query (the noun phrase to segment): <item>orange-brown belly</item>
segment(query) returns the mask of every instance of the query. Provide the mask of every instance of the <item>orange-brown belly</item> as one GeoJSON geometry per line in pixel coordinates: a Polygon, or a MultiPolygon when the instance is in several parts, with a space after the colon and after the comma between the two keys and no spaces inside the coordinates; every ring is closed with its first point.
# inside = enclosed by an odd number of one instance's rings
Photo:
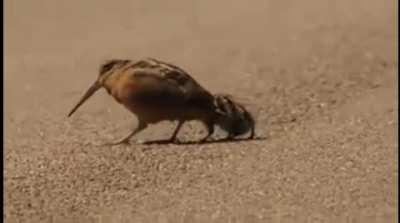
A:
{"type": "Polygon", "coordinates": [[[205,116],[204,111],[195,108],[187,104],[186,103],[186,98],[178,92],[159,87],[155,87],[138,83],[131,80],[129,81],[121,81],[119,85],[114,85],[109,92],[116,100],[142,120],[149,123],[154,123],[165,120],[173,120],[182,119],[186,120],[201,119],[205,116]]]}

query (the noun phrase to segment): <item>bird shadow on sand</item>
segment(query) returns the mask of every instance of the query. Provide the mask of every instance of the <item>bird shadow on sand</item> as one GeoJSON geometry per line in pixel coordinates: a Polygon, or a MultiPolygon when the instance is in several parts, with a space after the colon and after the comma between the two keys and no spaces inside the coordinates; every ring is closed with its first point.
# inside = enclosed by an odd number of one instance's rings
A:
{"type": "Polygon", "coordinates": [[[259,141],[267,139],[266,137],[254,137],[256,138],[252,138],[232,139],[219,139],[208,141],[201,142],[197,141],[184,141],[172,142],[168,140],[157,140],[147,141],[140,144],[144,145],[165,145],[169,144],[174,145],[200,145],[209,144],[228,143],[238,142],[247,141],[259,141]]]}
{"type": "MultiPolygon", "coordinates": [[[[227,143],[231,143],[249,141],[258,141],[265,140],[268,138],[266,137],[254,137],[256,138],[251,138],[231,139],[218,139],[207,141],[181,141],[173,142],[169,140],[153,140],[149,141],[132,143],[128,143],[127,146],[138,145],[183,145],[203,145],[210,144],[227,143]]],[[[116,145],[115,145],[107,143],[98,145],[96,145],[101,147],[106,146],[112,146],[110,147],[118,146],[118,144],[116,145]]],[[[145,149],[149,151],[150,148],[145,149]]]]}

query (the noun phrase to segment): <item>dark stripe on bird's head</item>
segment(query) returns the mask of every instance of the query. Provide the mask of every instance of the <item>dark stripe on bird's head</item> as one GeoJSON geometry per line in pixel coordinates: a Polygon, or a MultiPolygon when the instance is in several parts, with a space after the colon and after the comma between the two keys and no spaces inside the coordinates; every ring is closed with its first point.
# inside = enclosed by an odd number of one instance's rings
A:
{"type": "Polygon", "coordinates": [[[100,76],[106,73],[115,67],[118,66],[118,67],[123,66],[130,62],[130,60],[114,59],[110,59],[112,60],[108,60],[101,65],[100,67],[99,74],[100,76]]]}

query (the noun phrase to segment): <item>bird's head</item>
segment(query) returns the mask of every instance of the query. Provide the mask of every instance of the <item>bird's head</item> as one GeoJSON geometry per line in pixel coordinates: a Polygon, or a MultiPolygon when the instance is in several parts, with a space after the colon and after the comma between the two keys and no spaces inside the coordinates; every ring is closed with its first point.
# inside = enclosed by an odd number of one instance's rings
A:
{"type": "Polygon", "coordinates": [[[115,59],[111,59],[113,60],[108,60],[101,64],[97,80],[93,83],[80,100],[74,107],[70,112],[68,115],[68,117],[72,115],[82,104],[86,101],[98,90],[102,87],[106,79],[110,77],[115,69],[120,67],[124,65],[129,62],[131,62],[129,60],[115,59]]]}
{"type": "Polygon", "coordinates": [[[103,84],[106,79],[112,75],[114,70],[119,68],[125,65],[130,62],[130,60],[118,59],[112,59],[106,61],[102,64],[100,65],[98,79],[97,81],[102,84],[103,84]]]}

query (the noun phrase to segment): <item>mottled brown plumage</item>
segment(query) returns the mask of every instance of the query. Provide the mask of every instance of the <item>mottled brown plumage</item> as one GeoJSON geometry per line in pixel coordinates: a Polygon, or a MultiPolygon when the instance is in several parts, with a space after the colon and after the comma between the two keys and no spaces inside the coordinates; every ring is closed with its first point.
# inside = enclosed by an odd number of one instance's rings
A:
{"type": "Polygon", "coordinates": [[[230,138],[244,134],[251,130],[250,138],[254,136],[254,121],[250,113],[241,105],[233,101],[232,97],[225,95],[214,95],[205,89],[186,72],[180,68],[174,65],[151,58],[147,58],[135,62],[130,60],[121,60],[117,59],[108,61],[101,65],[98,78],[68,115],[70,116],[92,95],[103,86],[112,97],[117,101],[137,116],[139,123],[136,129],[126,137],[114,144],[127,143],[131,137],[147,127],[150,124],[156,123],[165,120],[178,121],[178,125],[169,141],[175,141],[179,131],[185,121],[198,120],[205,124],[208,130],[208,135],[201,140],[205,141],[214,133],[214,125],[218,125],[223,129],[228,132],[230,138]]]}

